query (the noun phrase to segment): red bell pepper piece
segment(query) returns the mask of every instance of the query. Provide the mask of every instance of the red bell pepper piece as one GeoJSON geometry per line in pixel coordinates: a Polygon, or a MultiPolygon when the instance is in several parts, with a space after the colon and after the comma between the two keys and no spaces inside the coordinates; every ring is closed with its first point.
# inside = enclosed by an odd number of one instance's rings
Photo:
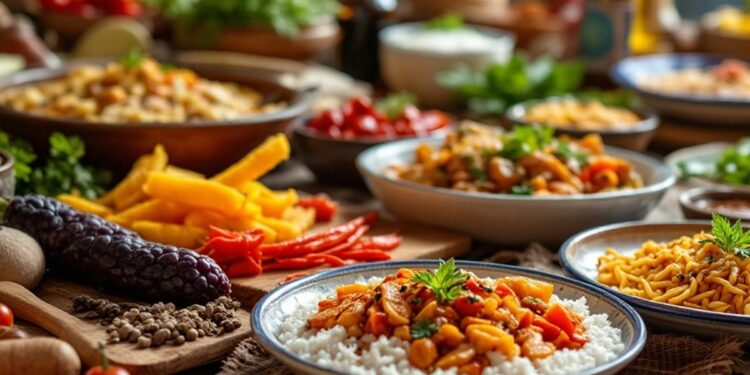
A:
{"type": "Polygon", "coordinates": [[[391,259],[391,255],[386,252],[382,250],[374,249],[364,249],[362,250],[352,250],[345,252],[336,254],[339,258],[346,260],[352,260],[368,262],[382,261],[386,261],[391,259]]]}
{"type": "Polygon", "coordinates": [[[299,206],[305,208],[314,208],[316,215],[316,222],[327,222],[332,220],[336,213],[338,208],[337,202],[332,201],[326,194],[320,194],[313,197],[301,198],[297,204],[299,206]]]}
{"type": "Polygon", "coordinates": [[[396,234],[389,234],[387,235],[376,236],[370,237],[363,237],[354,245],[352,249],[371,249],[390,250],[394,249],[400,245],[403,239],[402,237],[396,234]]]}
{"type": "Polygon", "coordinates": [[[544,316],[546,320],[560,328],[564,332],[566,333],[568,337],[572,337],[576,330],[576,325],[572,318],[569,315],[566,309],[562,306],[558,304],[554,304],[550,306],[544,316]]]}
{"type": "Polygon", "coordinates": [[[556,339],[560,335],[561,329],[557,326],[551,323],[542,317],[535,317],[534,321],[531,324],[535,326],[541,328],[542,332],[541,331],[542,336],[545,341],[552,341],[556,339]]]}
{"type": "Polygon", "coordinates": [[[227,276],[231,278],[238,277],[244,277],[255,276],[261,273],[263,269],[262,268],[260,259],[255,259],[249,256],[242,260],[234,262],[228,266],[225,270],[227,276]]]}

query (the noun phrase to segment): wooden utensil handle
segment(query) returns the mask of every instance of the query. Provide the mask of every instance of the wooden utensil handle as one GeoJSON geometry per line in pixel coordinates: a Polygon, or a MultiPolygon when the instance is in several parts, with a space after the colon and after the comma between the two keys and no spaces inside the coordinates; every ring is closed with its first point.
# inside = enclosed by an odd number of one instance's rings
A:
{"type": "Polygon", "coordinates": [[[15,316],[43,328],[57,337],[71,344],[85,363],[91,366],[98,363],[97,343],[80,334],[83,322],[60,309],[45,302],[24,287],[16,283],[7,281],[0,281],[0,301],[8,306],[13,312],[15,316]]]}

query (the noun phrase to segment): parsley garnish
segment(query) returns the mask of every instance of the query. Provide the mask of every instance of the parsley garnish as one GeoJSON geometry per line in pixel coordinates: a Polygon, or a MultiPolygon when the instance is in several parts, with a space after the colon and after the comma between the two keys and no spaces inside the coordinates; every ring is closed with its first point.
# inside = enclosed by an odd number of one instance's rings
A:
{"type": "Polygon", "coordinates": [[[443,304],[448,304],[458,297],[461,293],[461,288],[468,279],[469,275],[461,272],[455,268],[455,262],[452,258],[447,261],[441,259],[438,269],[435,271],[428,270],[417,273],[411,281],[423,284],[434,293],[438,303],[443,304]]]}
{"type": "Polygon", "coordinates": [[[727,218],[717,214],[713,214],[712,219],[712,229],[711,233],[714,238],[700,241],[701,244],[710,243],[715,245],[726,253],[735,255],[743,259],[750,257],[750,231],[745,231],[740,220],[737,220],[733,226],[727,218]]]}
{"type": "Polygon", "coordinates": [[[390,119],[395,119],[401,116],[408,105],[416,105],[417,101],[417,96],[409,92],[403,91],[388,95],[377,101],[376,104],[377,109],[381,111],[390,119]]]}
{"type": "Polygon", "coordinates": [[[588,154],[581,151],[577,151],[572,148],[568,142],[563,141],[559,141],[555,155],[562,159],[567,160],[576,160],[579,166],[582,167],[586,166],[588,163],[588,154]]]}
{"type": "Polygon", "coordinates": [[[141,51],[137,49],[131,49],[126,55],[120,58],[119,62],[124,66],[129,69],[134,69],[138,68],[143,61],[148,57],[141,51]]]}
{"type": "Polygon", "coordinates": [[[503,148],[497,153],[499,156],[513,160],[529,155],[536,151],[540,150],[551,143],[554,137],[554,129],[550,127],[516,125],[511,133],[502,135],[503,148]]]}
{"type": "Polygon", "coordinates": [[[462,29],[465,27],[463,19],[461,15],[452,11],[441,16],[435,18],[431,20],[427,23],[427,28],[431,30],[453,30],[462,29]]]}
{"type": "Polygon", "coordinates": [[[516,185],[511,187],[511,194],[516,195],[531,195],[533,194],[533,190],[530,186],[524,185],[516,185]]]}
{"type": "Polygon", "coordinates": [[[411,335],[414,340],[422,338],[431,338],[438,330],[437,326],[426,319],[422,319],[413,325],[411,329],[411,335]]]}

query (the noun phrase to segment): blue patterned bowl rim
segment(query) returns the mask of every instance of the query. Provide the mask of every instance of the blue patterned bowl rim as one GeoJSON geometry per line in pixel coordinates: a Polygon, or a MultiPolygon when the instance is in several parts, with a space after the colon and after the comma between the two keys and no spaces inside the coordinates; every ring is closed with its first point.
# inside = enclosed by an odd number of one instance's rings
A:
{"type": "MultiPolygon", "coordinates": [[[[368,263],[334,269],[307,276],[276,287],[258,301],[252,312],[252,319],[251,324],[254,335],[277,355],[281,356],[302,366],[324,372],[336,374],[344,374],[301,359],[297,357],[275,339],[273,333],[267,332],[261,323],[263,314],[278,296],[293,293],[295,289],[315,283],[325,279],[341,275],[381,269],[416,268],[424,268],[437,267],[439,260],[409,260],[368,263]]],[[[595,374],[608,369],[617,367],[632,360],[641,352],[645,345],[647,336],[646,326],[642,318],[632,307],[604,288],[559,275],[521,267],[474,261],[457,260],[456,265],[460,268],[467,268],[513,272],[531,277],[538,276],[544,277],[585,290],[597,297],[610,303],[625,316],[634,328],[632,343],[619,353],[617,358],[609,362],[583,372],[579,375],[595,374]]]]}
{"type": "Polygon", "coordinates": [[[610,75],[615,82],[641,95],[673,101],[695,104],[730,106],[750,106],[750,100],[735,99],[727,98],[704,97],[685,95],[667,94],[643,89],[638,86],[634,79],[634,72],[649,70],[653,71],[655,66],[670,66],[669,71],[685,68],[705,68],[717,65],[727,58],[718,55],[694,53],[680,53],[678,54],[661,54],[624,58],[611,68],[610,75]]]}

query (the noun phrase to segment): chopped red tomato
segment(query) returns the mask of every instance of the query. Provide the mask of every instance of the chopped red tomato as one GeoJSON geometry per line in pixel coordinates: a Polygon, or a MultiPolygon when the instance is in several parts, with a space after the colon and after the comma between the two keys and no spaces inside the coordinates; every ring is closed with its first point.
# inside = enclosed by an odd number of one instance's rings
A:
{"type": "Polygon", "coordinates": [[[569,315],[566,309],[562,306],[558,304],[552,304],[547,311],[544,316],[545,319],[558,327],[570,337],[575,333],[576,329],[576,324],[572,318],[569,315]]]}
{"type": "Polygon", "coordinates": [[[472,294],[466,294],[456,299],[453,303],[453,307],[460,315],[465,316],[476,316],[483,310],[484,304],[482,298],[472,294]]]}

